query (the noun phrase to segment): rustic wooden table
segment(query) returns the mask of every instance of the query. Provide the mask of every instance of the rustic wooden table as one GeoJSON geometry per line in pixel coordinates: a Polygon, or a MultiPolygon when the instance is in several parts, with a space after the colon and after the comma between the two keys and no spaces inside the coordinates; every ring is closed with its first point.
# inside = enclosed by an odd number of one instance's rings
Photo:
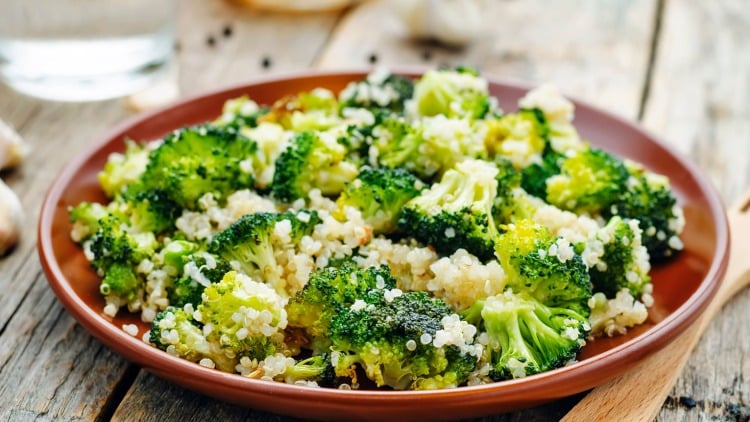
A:
{"type": "MultiPolygon", "coordinates": [[[[487,1],[482,38],[467,48],[454,50],[407,40],[383,2],[372,1],[342,12],[307,15],[266,14],[244,10],[216,0],[185,0],[181,15],[178,56],[182,96],[230,83],[247,81],[265,74],[309,69],[379,65],[417,65],[466,64],[478,66],[485,73],[537,83],[550,80],[567,92],[630,119],[637,120],[692,158],[712,180],[726,202],[732,202],[750,182],[750,7],[745,0],[702,2],[687,0],[565,0],[552,3],[541,0],[487,1]],[[231,36],[222,35],[226,26],[232,27],[231,36]]],[[[48,286],[38,261],[35,240],[37,218],[43,195],[60,169],[102,132],[131,114],[120,100],[83,104],[53,103],[27,98],[0,86],[0,117],[13,124],[34,148],[22,168],[1,175],[19,194],[27,212],[22,241],[13,254],[0,262],[0,420],[164,420],[289,420],[285,418],[228,404],[176,387],[130,364],[95,340],[65,311],[48,286]]],[[[658,416],[659,420],[750,420],[750,291],[745,291],[729,304],[710,326],[658,416]]],[[[488,421],[557,420],[581,398],[577,396],[532,409],[482,419],[488,421]]]]}

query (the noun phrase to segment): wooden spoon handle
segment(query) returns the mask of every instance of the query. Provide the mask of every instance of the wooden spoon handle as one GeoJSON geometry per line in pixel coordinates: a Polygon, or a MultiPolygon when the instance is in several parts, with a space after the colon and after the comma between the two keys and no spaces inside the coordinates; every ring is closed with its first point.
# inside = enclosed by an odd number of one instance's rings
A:
{"type": "Polygon", "coordinates": [[[673,341],[662,349],[646,358],[639,366],[614,380],[595,388],[576,405],[562,420],[567,422],[608,420],[615,421],[652,421],[663,405],[665,399],[680,375],[691,351],[713,318],[727,301],[737,292],[750,283],[750,243],[745,240],[750,233],[750,190],[743,195],[741,200],[727,211],[732,238],[729,261],[725,277],[714,298],[695,322],[673,341]]]}

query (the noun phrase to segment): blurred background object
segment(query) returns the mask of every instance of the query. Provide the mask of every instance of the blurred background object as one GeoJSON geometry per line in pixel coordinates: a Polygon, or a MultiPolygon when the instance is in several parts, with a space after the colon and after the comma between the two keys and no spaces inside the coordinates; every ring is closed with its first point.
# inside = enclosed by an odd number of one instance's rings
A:
{"type": "Polygon", "coordinates": [[[391,5],[401,19],[408,33],[416,39],[437,41],[446,45],[458,47],[466,45],[475,39],[479,34],[482,21],[481,8],[482,0],[391,0],[391,5]]]}
{"type": "Polygon", "coordinates": [[[0,79],[16,90],[29,95],[48,99],[68,101],[97,100],[121,96],[144,88],[161,76],[171,63],[173,53],[174,31],[178,0],[2,0],[0,4],[0,79]]]}
{"type": "Polygon", "coordinates": [[[278,12],[293,12],[298,13],[332,11],[342,9],[355,3],[358,0],[230,0],[237,4],[254,7],[259,10],[273,11],[278,12]]]}

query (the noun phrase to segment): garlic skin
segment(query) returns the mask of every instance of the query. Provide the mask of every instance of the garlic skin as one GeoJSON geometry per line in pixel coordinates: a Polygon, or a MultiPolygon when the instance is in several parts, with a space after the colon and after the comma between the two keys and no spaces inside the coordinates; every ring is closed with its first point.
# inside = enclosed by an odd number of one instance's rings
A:
{"type": "Polygon", "coordinates": [[[24,220],[23,208],[17,195],[0,179],[0,256],[4,256],[19,240],[21,230],[24,220]]]}
{"type": "Polygon", "coordinates": [[[482,21],[481,10],[482,0],[392,0],[391,5],[401,19],[410,36],[420,39],[434,39],[448,46],[461,47],[468,44],[477,38],[480,32],[482,21]]]}
{"type": "Polygon", "coordinates": [[[28,145],[23,140],[17,132],[0,118],[0,170],[10,168],[19,165],[27,154],[29,149],[28,145]]]}

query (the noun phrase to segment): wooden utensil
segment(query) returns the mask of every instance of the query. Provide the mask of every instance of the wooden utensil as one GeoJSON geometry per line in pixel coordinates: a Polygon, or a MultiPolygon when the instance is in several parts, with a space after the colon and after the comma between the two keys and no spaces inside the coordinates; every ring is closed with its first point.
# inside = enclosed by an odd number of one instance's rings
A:
{"type": "Polygon", "coordinates": [[[750,191],[747,191],[741,198],[727,213],[732,236],[730,255],[725,278],[715,296],[701,316],[675,340],[659,351],[650,356],[634,369],[615,379],[594,389],[577,404],[561,421],[567,422],[608,420],[615,421],[652,421],[662,406],[667,395],[680,375],[690,353],[713,318],[727,301],[750,283],[750,243],[744,235],[750,234],[750,191]]]}

